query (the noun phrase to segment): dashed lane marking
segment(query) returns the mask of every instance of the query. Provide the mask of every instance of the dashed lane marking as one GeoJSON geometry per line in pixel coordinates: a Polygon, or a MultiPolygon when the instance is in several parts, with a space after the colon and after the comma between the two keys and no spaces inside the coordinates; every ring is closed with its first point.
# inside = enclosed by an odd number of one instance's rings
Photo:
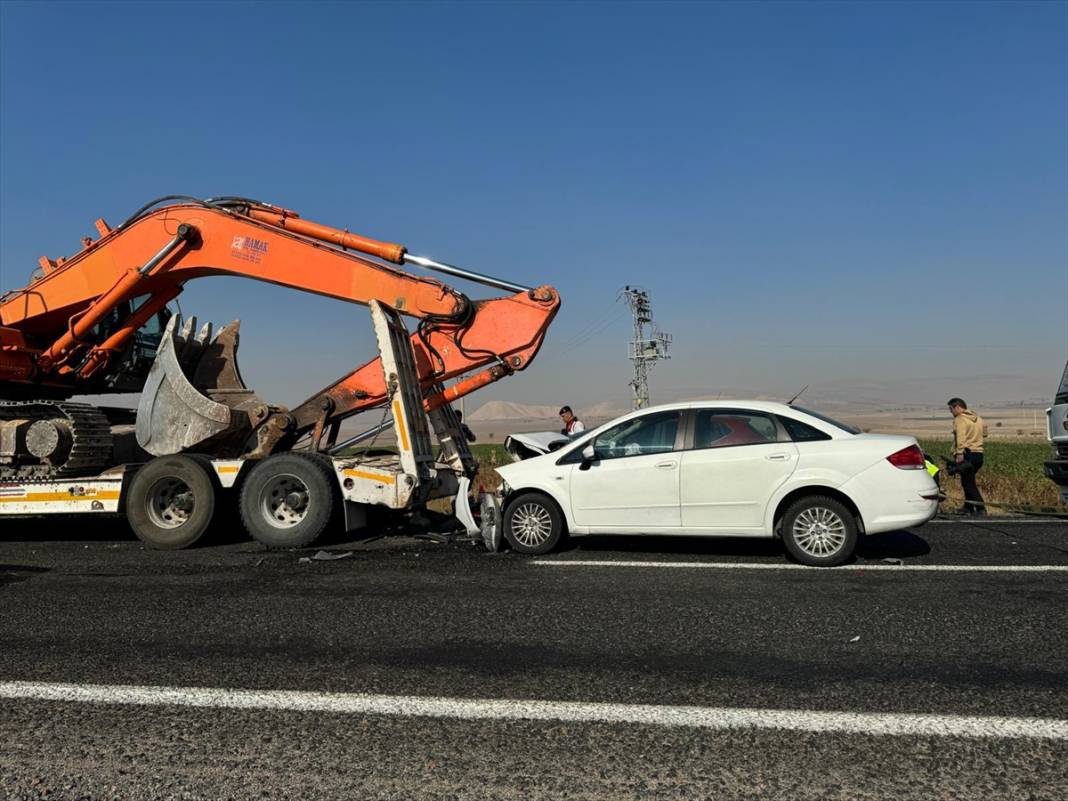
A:
{"type": "Polygon", "coordinates": [[[538,700],[482,699],[288,691],[260,691],[208,688],[81,684],[0,681],[0,698],[52,702],[268,710],[322,713],[473,720],[530,720],[576,723],[628,724],[709,729],[769,729],[810,732],[835,732],[873,735],[1068,740],[1068,720],[1043,718],[884,713],[550,701],[538,700]]]}

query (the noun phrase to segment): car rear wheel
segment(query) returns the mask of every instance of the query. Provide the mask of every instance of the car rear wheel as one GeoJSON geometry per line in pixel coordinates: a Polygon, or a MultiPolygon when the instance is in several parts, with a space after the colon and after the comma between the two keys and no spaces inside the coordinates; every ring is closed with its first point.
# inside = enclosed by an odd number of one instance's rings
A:
{"type": "Polygon", "coordinates": [[[824,496],[809,496],[796,501],[787,509],[782,522],[782,539],[789,554],[798,562],[812,566],[835,566],[843,564],[853,555],[857,540],[857,526],[855,518],[848,508],[838,500],[824,496]]]}
{"type": "Polygon", "coordinates": [[[519,553],[531,555],[540,555],[550,552],[559,544],[564,533],[564,517],[555,502],[540,493],[524,493],[511,500],[504,513],[504,536],[513,550],[519,553]]]}

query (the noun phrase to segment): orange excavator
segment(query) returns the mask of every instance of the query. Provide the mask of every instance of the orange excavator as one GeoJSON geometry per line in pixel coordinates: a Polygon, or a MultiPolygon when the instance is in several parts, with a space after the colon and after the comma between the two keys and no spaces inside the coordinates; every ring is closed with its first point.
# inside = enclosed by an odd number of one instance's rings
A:
{"type": "MultiPolygon", "coordinates": [[[[405,246],[377,241],[304,219],[294,211],[247,198],[167,196],[147,204],[116,228],[97,220],[98,239],[84,238],[82,250],[69,258],[41,259],[27,286],[0,294],[0,512],[41,513],[24,498],[35,495],[82,499],[86,480],[121,471],[117,505],[103,504],[103,511],[125,511],[139,536],[160,547],[177,547],[189,538],[137,530],[139,514],[180,529],[192,515],[193,489],[188,469],[167,494],[144,498],[148,510],[131,511],[126,491],[155,460],[200,465],[218,485],[221,465],[248,478],[273,460],[305,462],[335,473],[344,490],[346,465],[339,467],[339,425],[350,416],[380,407],[393,416],[400,462],[380,474],[403,484],[443,486],[431,463],[428,418],[453,472],[471,479],[474,469],[450,403],[527,366],[537,353],[561,301],[552,286],[530,288],[408,253],[405,246]],[[381,354],[293,408],[267,403],[245,386],[236,363],[240,324],[226,325],[215,335],[167,309],[188,280],[215,275],[243,276],[371,307],[381,354]],[[440,281],[398,269],[412,265],[507,291],[507,296],[475,301],[440,281]],[[70,401],[74,395],[141,392],[137,414],[70,401]],[[115,434],[123,424],[133,424],[140,460],[131,468],[115,434]],[[404,318],[415,319],[409,335],[404,318]]],[[[310,490],[304,470],[295,489],[273,483],[280,502],[272,512],[269,492],[262,512],[281,530],[299,528],[310,490]]],[[[428,495],[415,489],[407,496],[392,495],[386,505],[397,507],[428,495]]],[[[307,536],[279,537],[273,544],[294,544],[307,536]]]]}

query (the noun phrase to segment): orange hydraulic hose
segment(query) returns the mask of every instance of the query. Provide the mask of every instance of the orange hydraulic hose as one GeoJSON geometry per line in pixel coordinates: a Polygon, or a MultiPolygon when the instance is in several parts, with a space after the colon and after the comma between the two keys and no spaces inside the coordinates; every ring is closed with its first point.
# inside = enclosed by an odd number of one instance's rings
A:
{"type": "Polygon", "coordinates": [[[121,302],[134,294],[134,289],[144,278],[137,268],[130,268],[111,289],[96,301],[38,358],[38,367],[44,371],[48,371],[58,362],[63,361],[69,350],[79,341],[98,323],[101,318],[121,302]]]}
{"type": "Polygon", "coordinates": [[[38,357],[37,367],[46,373],[68,360],[72,350],[97,323],[116,306],[136,295],[138,286],[159,264],[184,242],[196,235],[196,229],[183,223],[173,238],[151,259],[144,266],[127,270],[112,287],[89,306],[77,319],[72,321],[65,333],[52,343],[50,347],[38,357]]]}
{"type": "Polygon", "coordinates": [[[440,393],[429,396],[424,400],[424,407],[427,412],[451,403],[488,385],[506,376],[508,372],[500,365],[496,365],[490,368],[458,382],[440,393]]]}
{"type": "Polygon", "coordinates": [[[406,248],[402,245],[382,242],[350,233],[345,231],[299,218],[256,208],[250,208],[248,214],[252,218],[299,234],[371,255],[396,264],[403,264],[406,248]]]}

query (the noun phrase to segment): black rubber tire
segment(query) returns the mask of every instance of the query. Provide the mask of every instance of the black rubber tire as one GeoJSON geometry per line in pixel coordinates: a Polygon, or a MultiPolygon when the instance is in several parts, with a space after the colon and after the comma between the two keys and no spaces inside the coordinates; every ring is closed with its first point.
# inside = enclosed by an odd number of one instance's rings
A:
{"type": "MultiPolygon", "coordinates": [[[[189,547],[199,541],[211,524],[215,511],[218,484],[210,467],[200,458],[188,455],[160,456],[143,465],[134,475],[127,490],[125,502],[126,517],[136,536],[152,549],[175,550],[189,547]],[[150,497],[157,485],[168,478],[177,479],[183,482],[192,494],[193,506],[184,522],[172,528],[161,526],[149,511],[150,497]]],[[[164,519],[165,511],[156,513],[160,519],[164,519]]]]}
{"type": "Polygon", "coordinates": [[[551,552],[560,544],[566,532],[566,525],[564,517],[556,502],[541,492],[524,492],[509,500],[503,515],[503,534],[512,549],[518,553],[528,555],[541,555],[551,552]],[[544,509],[550,523],[549,535],[542,541],[531,544],[522,542],[513,530],[513,523],[520,510],[532,505],[544,509]]]}
{"type": "Polygon", "coordinates": [[[782,519],[781,533],[784,546],[791,557],[801,564],[817,567],[831,567],[843,564],[852,558],[857,544],[858,528],[854,515],[844,504],[833,498],[820,495],[810,495],[797,500],[788,508],[782,519]],[[804,511],[818,507],[827,509],[839,517],[844,525],[845,538],[837,550],[825,556],[812,555],[801,548],[794,538],[793,527],[796,520],[804,511]]]}
{"type": "Polygon", "coordinates": [[[319,454],[296,452],[289,452],[268,456],[253,467],[242,482],[239,505],[242,520],[250,535],[259,542],[271,548],[282,549],[300,548],[310,545],[326,531],[334,519],[340,503],[339,488],[329,458],[319,454]],[[289,527],[275,526],[264,512],[260,495],[271,481],[283,475],[295,476],[308,490],[307,508],[301,521],[289,527]]]}

